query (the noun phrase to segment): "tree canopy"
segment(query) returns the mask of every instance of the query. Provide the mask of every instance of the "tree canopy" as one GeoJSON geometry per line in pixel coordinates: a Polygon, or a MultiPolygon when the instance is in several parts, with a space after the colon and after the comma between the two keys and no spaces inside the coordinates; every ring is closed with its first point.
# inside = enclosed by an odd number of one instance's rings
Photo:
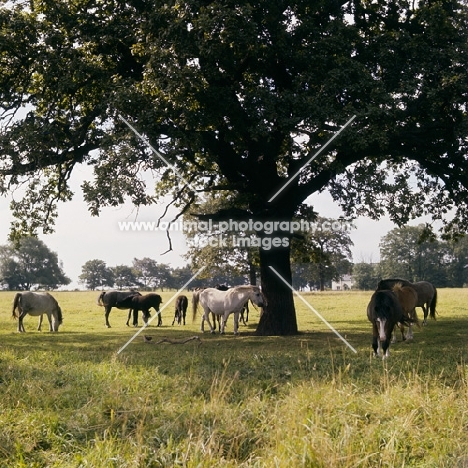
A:
{"type": "MultiPolygon", "coordinates": [[[[0,190],[4,192],[27,182],[25,197],[11,201],[15,220],[11,236],[53,229],[56,202],[71,199],[67,182],[76,164],[93,164],[95,178],[82,186],[92,214],[98,214],[102,206],[119,204],[128,196],[136,205],[149,203],[169,194],[181,211],[205,217],[290,221],[310,194],[327,189],[348,215],[382,216],[386,210],[398,225],[426,212],[445,221],[448,232],[465,232],[468,218],[468,173],[463,170],[467,162],[468,17],[465,2],[447,0],[317,1],[255,0],[249,3],[230,0],[200,1],[103,0],[96,5],[87,1],[13,0],[0,9],[0,91],[1,95],[0,190]],[[171,170],[122,121],[122,116],[132,122],[177,171],[171,170]],[[312,156],[354,115],[355,120],[330,147],[310,163],[312,156]],[[139,172],[145,169],[155,171],[156,191],[148,191],[139,172]],[[213,213],[202,202],[222,195],[224,204],[213,213]]],[[[291,292],[272,270],[290,283],[289,244],[269,249],[259,248],[262,287],[269,300],[257,332],[286,334],[298,332],[291,292]]],[[[280,235],[259,230],[261,239],[280,235]]]]}
{"type": "Polygon", "coordinates": [[[309,282],[314,277],[321,291],[325,290],[325,282],[331,282],[331,280],[339,280],[343,275],[351,272],[352,257],[351,250],[353,243],[350,237],[350,232],[353,226],[349,223],[321,217],[317,217],[310,230],[305,233],[302,238],[292,244],[292,259],[299,262],[309,263],[314,268],[309,268],[309,282]]]}
{"type": "Polygon", "coordinates": [[[26,237],[21,239],[17,245],[10,244],[5,246],[0,246],[0,284],[7,285],[8,289],[13,290],[29,290],[33,287],[37,287],[47,289],[55,289],[61,286],[68,285],[71,281],[65,274],[61,263],[56,253],[51,251],[41,240],[33,237],[26,237]]]}
{"type": "Polygon", "coordinates": [[[468,262],[468,238],[446,241],[437,237],[425,238],[426,226],[422,225],[416,226],[408,226],[393,229],[382,238],[380,244],[380,253],[381,257],[380,268],[381,277],[399,277],[414,281],[429,281],[440,287],[462,287],[467,284],[468,276],[467,266],[468,262]]]}
{"type": "Polygon", "coordinates": [[[96,290],[97,288],[110,287],[114,286],[115,282],[112,269],[108,267],[104,261],[97,259],[86,261],[82,268],[82,272],[78,280],[90,290],[96,290]]]}

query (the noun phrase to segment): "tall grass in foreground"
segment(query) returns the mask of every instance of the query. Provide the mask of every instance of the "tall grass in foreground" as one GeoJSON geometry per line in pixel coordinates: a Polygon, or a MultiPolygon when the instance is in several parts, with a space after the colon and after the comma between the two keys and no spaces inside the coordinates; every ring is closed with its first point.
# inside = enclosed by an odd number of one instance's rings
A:
{"type": "Polygon", "coordinates": [[[154,338],[146,344],[140,335],[119,355],[115,354],[136,331],[125,326],[126,312],[113,310],[110,319],[113,329],[105,329],[102,309],[95,305],[97,293],[55,293],[64,311],[64,323],[58,335],[35,331],[36,319],[25,319],[26,334],[15,333],[16,323],[9,318],[13,293],[0,293],[0,467],[292,467],[468,467],[468,316],[466,309],[468,290],[440,290],[438,320],[415,332],[415,341],[391,345],[391,359],[384,361],[371,357],[371,329],[364,312],[371,293],[317,293],[304,296],[358,351],[356,355],[298,300],[297,307],[300,335],[293,337],[256,337],[253,333],[259,315],[252,311],[250,327],[242,327],[240,337],[232,337],[232,318],[226,336],[198,334],[199,323],[171,328],[173,307],[163,311],[163,328],[150,327],[143,333],[154,338]],[[200,335],[202,340],[181,344],[157,343],[162,338],[178,339],[200,335]]]}

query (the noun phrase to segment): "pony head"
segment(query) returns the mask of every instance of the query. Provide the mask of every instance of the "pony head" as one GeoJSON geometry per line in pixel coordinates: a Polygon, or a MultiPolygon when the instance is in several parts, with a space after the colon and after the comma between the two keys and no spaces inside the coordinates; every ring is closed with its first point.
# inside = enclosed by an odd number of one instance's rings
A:
{"type": "Polygon", "coordinates": [[[266,298],[258,286],[252,286],[251,288],[251,292],[249,296],[249,298],[252,302],[253,303],[259,307],[265,307],[267,304],[266,298]]]}
{"type": "MultiPolygon", "coordinates": [[[[387,339],[387,333],[388,331],[386,329],[387,319],[383,317],[377,317],[375,320],[379,334],[379,340],[384,343],[387,339]]],[[[391,335],[391,331],[390,329],[390,333],[391,335]]]]}

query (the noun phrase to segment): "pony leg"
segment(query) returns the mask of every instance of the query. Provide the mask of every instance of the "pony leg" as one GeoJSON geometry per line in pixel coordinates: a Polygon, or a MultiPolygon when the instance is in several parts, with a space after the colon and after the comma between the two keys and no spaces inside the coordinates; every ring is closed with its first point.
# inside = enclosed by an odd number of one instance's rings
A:
{"type": "Polygon", "coordinates": [[[424,318],[422,324],[424,326],[428,325],[427,324],[428,308],[427,309],[426,305],[423,305],[422,307],[424,315],[424,318]]]}
{"type": "MultiPolygon", "coordinates": [[[[399,322],[398,325],[399,328],[401,333],[402,341],[405,341],[406,339],[405,332],[404,334],[405,329],[404,324],[403,324],[399,322]]],[[[396,341],[396,334],[394,334],[394,340],[392,340],[392,343],[395,343],[396,341]]]]}
{"type": "Polygon", "coordinates": [[[240,313],[240,321],[245,325],[246,325],[246,321],[244,317],[244,310],[245,310],[243,307],[240,313]]]}
{"type": "Polygon", "coordinates": [[[378,332],[377,328],[375,324],[373,324],[373,330],[372,349],[373,347],[374,355],[375,357],[379,356],[380,344],[380,342],[378,338],[378,332]]]}
{"type": "Polygon", "coordinates": [[[389,352],[389,340],[385,340],[384,342],[381,342],[379,339],[378,344],[379,347],[378,352],[378,356],[382,355],[382,359],[386,359],[390,355],[389,352]]]}
{"type": "MultiPolygon", "coordinates": [[[[162,326],[163,322],[162,324],[162,316],[159,310],[156,311],[156,312],[158,315],[158,325],[157,325],[158,327],[162,326]]],[[[149,309],[148,311],[148,317],[149,315],[149,309]]]]}
{"type": "Polygon", "coordinates": [[[105,306],[105,324],[107,328],[111,328],[109,321],[109,315],[112,308],[113,307],[108,306],[105,306]]]}
{"type": "Polygon", "coordinates": [[[22,311],[19,316],[18,321],[18,332],[25,332],[24,323],[23,325],[23,320],[26,315],[26,312],[22,311]]]}
{"type": "Polygon", "coordinates": [[[53,326],[52,320],[52,316],[49,312],[47,315],[47,316],[49,324],[49,332],[51,332],[55,331],[54,327],[55,323],[53,326]]]}
{"type": "Polygon", "coordinates": [[[413,333],[412,323],[410,323],[408,327],[408,330],[407,339],[412,339],[414,338],[413,333]]]}
{"type": "Polygon", "coordinates": [[[130,319],[132,314],[132,309],[129,309],[127,319],[126,326],[129,326],[130,319]]]}
{"type": "MultiPolygon", "coordinates": [[[[138,309],[133,309],[133,325],[134,327],[138,327],[138,309]]],[[[144,312],[143,313],[144,315],[144,312]]]]}
{"type": "Polygon", "coordinates": [[[240,332],[238,332],[239,320],[239,311],[235,311],[234,314],[234,335],[236,335],[240,332]]]}
{"type": "Polygon", "coordinates": [[[243,307],[240,313],[240,322],[241,320],[244,325],[247,325],[249,317],[249,310],[248,301],[243,307]]]}
{"type": "Polygon", "coordinates": [[[220,334],[224,334],[225,330],[225,326],[227,322],[228,316],[229,315],[225,312],[221,317],[220,315],[221,320],[220,329],[220,334]]]}
{"type": "Polygon", "coordinates": [[[43,317],[42,313],[39,317],[38,321],[38,325],[37,330],[40,331],[41,331],[43,317]]]}
{"type": "Polygon", "coordinates": [[[382,354],[382,347],[380,339],[379,340],[377,336],[377,347],[376,356],[380,357],[382,354]]]}
{"type": "Polygon", "coordinates": [[[210,328],[210,332],[213,333],[215,333],[215,329],[213,327],[209,318],[210,311],[208,310],[210,309],[205,309],[204,312],[201,325],[201,331],[204,332],[204,321],[206,320],[210,328]]]}

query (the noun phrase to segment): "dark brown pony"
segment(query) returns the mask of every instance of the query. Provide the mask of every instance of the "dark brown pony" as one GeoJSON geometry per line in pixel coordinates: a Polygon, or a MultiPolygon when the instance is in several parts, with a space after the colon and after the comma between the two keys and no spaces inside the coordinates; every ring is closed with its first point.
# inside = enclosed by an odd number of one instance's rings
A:
{"type": "Polygon", "coordinates": [[[383,350],[383,358],[390,357],[389,348],[393,331],[397,323],[408,324],[412,323],[411,319],[405,315],[396,295],[392,291],[384,290],[374,292],[368,305],[367,310],[367,317],[372,324],[373,334],[372,346],[375,356],[380,356],[383,350]]]}
{"type": "MultiPolygon", "coordinates": [[[[418,296],[416,292],[412,287],[408,286],[404,286],[400,283],[396,283],[393,287],[392,290],[395,294],[402,308],[404,314],[411,319],[415,323],[419,326],[419,321],[416,312],[415,308],[417,304],[418,300],[418,296]]],[[[400,329],[402,337],[402,340],[411,339],[413,338],[412,322],[408,328],[408,333],[409,334],[405,335],[404,330],[404,324],[399,323],[398,325],[400,329]]]]}
{"type": "MultiPolygon", "coordinates": [[[[138,295],[130,296],[117,302],[116,307],[121,308],[128,308],[132,310],[137,311],[141,310],[143,315],[143,322],[147,325],[149,317],[151,316],[149,310],[150,308],[154,308],[158,315],[158,326],[162,326],[162,320],[161,315],[159,309],[162,300],[161,296],[155,293],[149,293],[145,295],[138,295]]],[[[130,319],[130,313],[128,318],[130,319]]]]}
{"type": "Polygon", "coordinates": [[[176,321],[179,326],[183,320],[183,325],[187,324],[186,323],[186,313],[188,306],[188,298],[184,295],[180,295],[176,298],[175,307],[175,312],[174,319],[172,323],[172,327],[176,321]]]}
{"type": "Polygon", "coordinates": [[[108,328],[110,328],[109,315],[112,308],[115,307],[119,309],[125,309],[129,308],[129,317],[127,321],[127,327],[128,325],[130,316],[133,310],[133,315],[134,319],[133,322],[134,326],[138,326],[138,311],[130,308],[131,307],[116,305],[128,297],[132,297],[136,295],[140,295],[140,293],[136,291],[118,291],[112,290],[110,291],[104,291],[98,296],[97,304],[105,308],[105,323],[108,328]]]}
{"type": "Polygon", "coordinates": [[[422,281],[412,283],[406,280],[397,278],[383,279],[378,283],[377,290],[391,290],[396,283],[400,283],[404,286],[410,286],[415,290],[418,296],[418,301],[416,307],[422,307],[424,314],[423,326],[427,324],[427,319],[428,315],[435,320],[436,318],[437,292],[436,288],[430,282],[422,281]]]}

